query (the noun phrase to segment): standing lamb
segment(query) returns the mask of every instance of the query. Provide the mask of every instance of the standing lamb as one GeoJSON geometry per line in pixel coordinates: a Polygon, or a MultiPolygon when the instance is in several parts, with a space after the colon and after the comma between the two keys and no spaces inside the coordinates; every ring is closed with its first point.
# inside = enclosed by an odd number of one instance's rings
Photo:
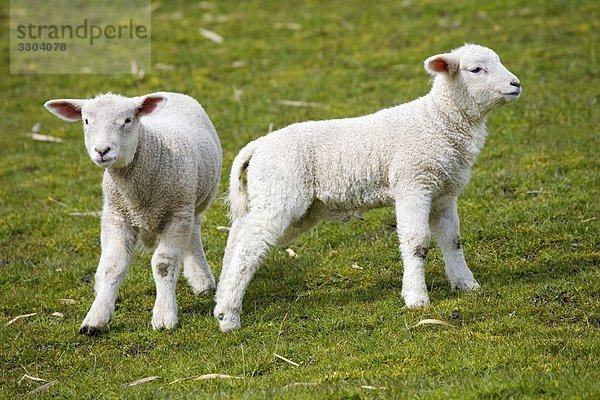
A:
{"type": "Polygon", "coordinates": [[[297,123],[255,140],[242,149],[235,159],[231,170],[229,199],[232,223],[216,295],[215,315],[223,332],[240,328],[240,314],[244,293],[261,260],[272,246],[285,244],[324,218],[339,218],[361,210],[394,205],[397,217],[397,229],[404,266],[402,295],[408,308],[429,305],[424,266],[432,231],[443,254],[447,275],[453,289],[472,290],[480,287],[466,264],[461,246],[457,208],[457,197],[468,181],[471,168],[486,139],[486,115],[492,110],[517,99],[521,93],[520,81],[501,64],[498,56],[489,48],[468,44],[449,53],[432,56],[424,62],[425,69],[435,77],[429,94],[413,101],[369,115],[355,118],[297,123]],[[245,189],[242,176],[245,171],[247,183],[245,189]]]}
{"type": "Polygon", "coordinates": [[[102,186],[104,199],[101,227],[101,257],[95,277],[95,299],[79,330],[81,334],[95,336],[105,330],[112,316],[119,287],[126,275],[134,248],[138,239],[148,248],[155,248],[151,262],[156,288],[156,300],[153,311],[152,325],[154,329],[171,328],[178,322],[175,290],[182,260],[186,279],[196,294],[207,293],[215,287],[214,277],[206,259],[201,240],[200,216],[213,200],[218,185],[222,161],[221,145],[214,127],[201,105],[189,96],[176,93],[160,92],[131,98],[113,94],[99,95],[93,99],[62,99],[45,102],[45,107],[63,120],[71,121],[83,120],[86,148],[91,159],[98,166],[105,169],[102,186]]]}

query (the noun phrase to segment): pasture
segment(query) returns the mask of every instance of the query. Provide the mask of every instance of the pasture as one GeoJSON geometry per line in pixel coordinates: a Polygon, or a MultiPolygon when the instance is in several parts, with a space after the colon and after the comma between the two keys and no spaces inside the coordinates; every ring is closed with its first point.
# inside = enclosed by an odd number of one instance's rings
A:
{"type": "MultiPolygon", "coordinates": [[[[8,1],[0,8],[2,73],[0,84],[0,398],[22,398],[28,394],[61,398],[272,398],[585,399],[600,398],[600,156],[598,54],[600,7],[595,1],[542,0],[490,2],[448,1],[222,1],[196,2],[179,0],[155,2],[152,18],[152,72],[144,75],[9,75],[8,1]],[[496,50],[505,66],[520,78],[524,92],[519,100],[494,112],[489,118],[487,143],[475,165],[470,183],[458,201],[466,260],[482,288],[469,294],[450,291],[440,253],[434,246],[427,259],[427,281],[432,305],[425,309],[406,309],[400,295],[402,269],[392,209],[373,210],[344,224],[326,221],[290,245],[295,257],[283,249],[272,252],[254,278],[245,297],[241,330],[223,335],[212,315],[213,298],[194,296],[182,278],[178,287],[179,325],[172,331],[153,331],[150,322],[155,295],[149,255],[138,251],[118,298],[116,311],[108,333],[95,339],[78,335],[78,328],[93,299],[93,276],[99,259],[99,218],[93,213],[101,209],[101,169],[94,166],[85,152],[81,125],[61,122],[42,107],[47,99],[89,97],[108,90],[130,96],[164,90],[188,93],[203,105],[220,135],[225,156],[219,195],[224,195],[231,161],[246,142],[294,122],[356,116],[411,100],[428,92],[430,78],[423,68],[423,59],[467,43],[479,43],[496,50]],[[30,133],[38,122],[42,134],[61,139],[62,143],[35,141],[30,133]],[[222,36],[220,44],[201,34],[200,28],[222,36]],[[417,323],[429,319],[444,321],[453,326],[417,323]],[[159,377],[133,386],[127,385],[147,377],[159,377]]],[[[225,203],[219,198],[204,215],[203,239],[209,262],[217,277],[228,233],[219,228],[228,225],[225,203]]]]}

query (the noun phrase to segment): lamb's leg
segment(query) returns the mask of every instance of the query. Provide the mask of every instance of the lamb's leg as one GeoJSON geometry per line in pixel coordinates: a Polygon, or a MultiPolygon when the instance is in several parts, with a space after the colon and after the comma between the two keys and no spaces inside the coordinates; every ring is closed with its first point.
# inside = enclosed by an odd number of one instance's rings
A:
{"type": "Polygon", "coordinates": [[[261,260],[278,241],[289,224],[290,219],[275,218],[270,215],[249,213],[243,220],[239,231],[237,243],[233,242],[229,244],[235,246],[229,264],[220,277],[215,298],[216,302],[214,314],[219,321],[221,330],[225,332],[241,328],[240,315],[244,295],[248,285],[259,266],[261,260]]]}
{"type": "Polygon", "coordinates": [[[201,237],[201,216],[196,216],[191,236],[189,245],[185,253],[183,261],[184,275],[190,286],[195,294],[206,294],[215,289],[215,280],[211,269],[206,259],[201,237]]]}
{"type": "Polygon", "coordinates": [[[467,290],[471,290],[479,288],[479,284],[474,278],[472,273],[468,267],[465,260],[462,248],[459,230],[459,218],[457,210],[457,198],[453,197],[437,204],[431,215],[430,222],[431,228],[444,258],[446,273],[450,282],[452,289],[467,290]]]}
{"type": "Polygon", "coordinates": [[[397,198],[396,203],[397,226],[404,267],[402,289],[402,295],[407,307],[420,307],[429,305],[429,300],[425,278],[425,260],[429,248],[430,234],[428,222],[430,207],[430,200],[425,196],[413,194],[397,198]]]}
{"type": "Polygon", "coordinates": [[[96,336],[105,330],[114,312],[118,290],[126,275],[136,241],[136,234],[133,228],[122,221],[105,214],[102,221],[101,232],[101,256],[95,276],[95,287],[96,297],[79,330],[80,335],[96,336]]]}
{"type": "Polygon", "coordinates": [[[156,299],[153,311],[152,323],[153,329],[166,329],[173,328],[177,323],[177,308],[175,292],[177,280],[179,276],[181,259],[189,243],[191,233],[193,229],[193,215],[181,214],[174,217],[171,223],[159,237],[158,246],[154,253],[151,261],[153,274],[156,286],[156,299]]]}

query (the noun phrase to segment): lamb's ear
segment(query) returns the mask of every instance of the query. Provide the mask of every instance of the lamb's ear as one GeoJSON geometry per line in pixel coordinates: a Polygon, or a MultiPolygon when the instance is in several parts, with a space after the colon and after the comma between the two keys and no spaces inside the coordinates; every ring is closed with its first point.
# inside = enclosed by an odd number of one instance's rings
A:
{"type": "Polygon", "coordinates": [[[424,66],[427,71],[433,75],[441,73],[446,73],[450,75],[454,74],[458,71],[459,65],[458,59],[451,54],[447,53],[445,54],[441,54],[429,57],[424,61],[424,66]]]}
{"type": "Polygon", "coordinates": [[[47,101],[44,105],[50,112],[62,119],[69,122],[73,122],[81,120],[81,109],[84,104],[87,100],[75,99],[57,99],[47,101]]]}
{"type": "Polygon", "coordinates": [[[160,104],[161,106],[166,100],[165,96],[151,94],[146,96],[141,97],[138,107],[137,115],[141,117],[142,116],[150,114],[154,112],[158,109],[160,104]]]}

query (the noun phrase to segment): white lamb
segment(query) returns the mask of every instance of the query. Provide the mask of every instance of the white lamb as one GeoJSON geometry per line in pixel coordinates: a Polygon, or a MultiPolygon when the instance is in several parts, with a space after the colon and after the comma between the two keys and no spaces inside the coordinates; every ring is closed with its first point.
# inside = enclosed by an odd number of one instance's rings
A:
{"type": "Polygon", "coordinates": [[[229,199],[232,223],[216,295],[215,315],[223,332],[240,328],[240,314],[244,293],[262,258],[271,247],[288,242],[324,218],[340,218],[358,210],[394,205],[397,217],[397,229],[404,266],[402,295],[408,308],[429,305],[424,269],[432,231],[443,254],[447,275],[453,289],[471,290],[479,287],[464,259],[459,233],[457,197],[468,181],[471,168],[486,139],[486,115],[492,110],[517,99],[521,92],[520,81],[501,64],[498,56],[488,48],[468,44],[449,53],[432,56],[425,61],[425,69],[434,76],[431,93],[414,101],[358,118],[305,122],[292,125],[255,140],[242,149],[235,159],[231,170],[229,199]],[[247,181],[245,190],[242,176],[245,171],[247,181]]]}
{"type": "Polygon", "coordinates": [[[95,336],[105,330],[113,314],[118,290],[127,272],[135,245],[138,239],[148,248],[156,247],[151,262],[156,288],[156,300],[153,311],[152,325],[154,329],[171,328],[178,322],[175,290],[182,260],[185,276],[194,293],[205,293],[215,288],[214,276],[206,260],[201,240],[200,222],[202,213],[213,200],[218,185],[222,161],[221,145],[213,124],[199,103],[189,96],[176,93],[160,92],[131,98],[113,94],[99,95],[93,99],[61,99],[46,102],[45,107],[60,118],[69,121],[83,120],[86,148],[91,159],[98,166],[105,169],[103,180],[104,203],[101,226],[101,257],[95,277],[96,297],[80,328],[80,334],[95,336]]]}

